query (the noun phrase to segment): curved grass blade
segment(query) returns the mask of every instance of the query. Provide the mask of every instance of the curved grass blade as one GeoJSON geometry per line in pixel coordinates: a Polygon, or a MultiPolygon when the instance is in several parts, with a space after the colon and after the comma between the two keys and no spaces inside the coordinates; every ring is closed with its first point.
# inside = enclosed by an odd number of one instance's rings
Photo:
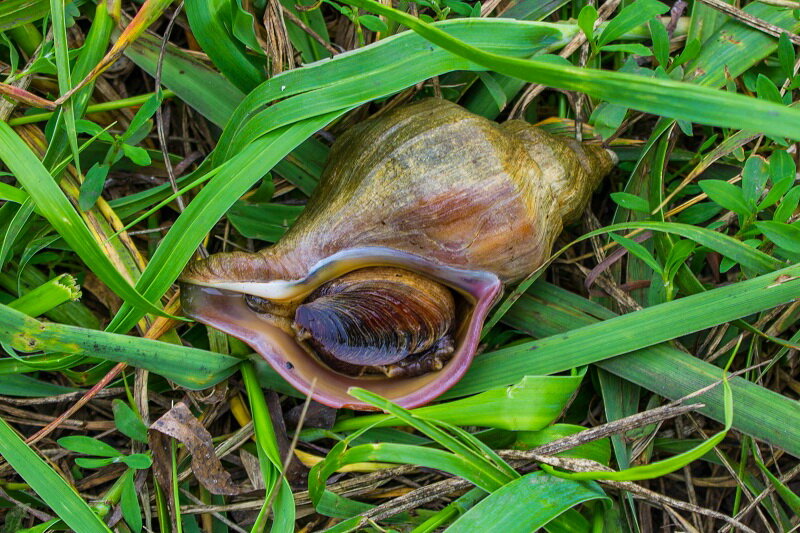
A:
{"type": "Polygon", "coordinates": [[[669,474],[685,466],[709,452],[722,441],[732,427],[733,417],[733,400],[731,388],[724,373],[722,379],[725,407],[725,427],[719,432],[693,448],[670,458],[647,464],[632,467],[619,471],[600,471],[567,473],[557,471],[550,466],[545,464],[540,465],[543,470],[555,476],[566,479],[583,481],[588,480],[633,481],[651,479],[669,474]]]}
{"type": "MultiPolygon", "coordinates": [[[[427,41],[412,32],[404,32],[358,50],[301,68],[285,72],[265,82],[248,95],[235,112],[221,138],[213,160],[218,163],[228,158],[244,145],[277,126],[349,105],[357,105],[376,98],[388,95],[433,76],[455,70],[484,70],[484,68],[437,47],[431,47],[427,41]],[[287,99],[267,108],[269,104],[278,99],[287,99]],[[304,96],[299,101],[288,97],[304,96]]],[[[577,26],[534,22],[527,22],[498,19],[455,19],[436,23],[436,27],[477,46],[515,57],[529,57],[538,52],[554,50],[566,43],[577,30],[577,26]]]]}
{"type": "Polygon", "coordinates": [[[785,266],[785,262],[778,260],[767,254],[749,246],[738,240],[725,234],[702,227],[672,222],[642,220],[634,222],[613,224],[581,236],[580,240],[605,233],[622,230],[646,229],[675,234],[690,239],[735,261],[745,267],[759,274],[765,274],[785,266]]]}
{"type": "MultiPolygon", "coordinates": [[[[174,92],[182,100],[216,125],[222,127],[226,124],[236,107],[246,97],[238,88],[227,80],[218,72],[172,44],[167,44],[162,65],[162,84],[174,92]]],[[[144,33],[125,50],[125,55],[151,76],[155,76],[161,43],[157,37],[144,33]]]]}
{"type": "Polygon", "coordinates": [[[257,61],[254,55],[248,52],[246,46],[231,33],[233,24],[232,16],[239,4],[226,0],[186,0],[186,13],[193,34],[204,51],[223,74],[243,92],[249,92],[264,80],[266,76],[264,61],[257,61]]]}
{"type": "MultiPolygon", "coordinates": [[[[521,430],[536,431],[552,423],[563,411],[582,381],[583,373],[573,376],[526,376],[516,385],[494,389],[466,398],[455,401],[409,410],[414,416],[457,425],[482,426],[516,431],[521,430]]],[[[335,424],[331,431],[348,431],[365,427],[383,427],[408,424],[406,422],[390,415],[368,415],[345,419],[335,424]]]]}
{"type": "Polygon", "coordinates": [[[514,58],[487,52],[459,40],[413,16],[370,0],[347,0],[349,4],[383,15],[410,28],[435,44],[453,53],[497,72],[557,88],[580,91],[594,97],[641,111],[692,122],[717,126],[751,130],[800,140],[800,110],[741,95],[729,93],[701,86],[659,78],[648,78],[628,74],[569,66],[564,64],[514,58]]]}
{"type": "Polygon", "coordinates": [[[89,533],[110,533],[110,530],[71,486],[36,454],[12,428],[4,420],[0,418],[0,454],[56,514],[73,530],[89,533]]]}

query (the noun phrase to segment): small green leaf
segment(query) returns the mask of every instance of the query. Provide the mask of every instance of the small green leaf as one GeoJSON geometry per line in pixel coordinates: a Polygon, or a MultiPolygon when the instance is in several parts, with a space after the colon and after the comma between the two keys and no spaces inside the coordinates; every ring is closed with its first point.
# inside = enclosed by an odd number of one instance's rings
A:
{"type": "Polygon", "coordinates": [[[110,143],[113,142],[113,137],[103,128],[90,120],[82,119],[77,121],[76,122],[76,129],[78,133],[85,133],[91,136],[110,143]]]}
{"type": "Polygon", "coordinates": [[[742,189],[734,185],[721,180],[702,180],[697,183],[703,192],[714,202],[729,210],[741,215],[746,216],[751,213],[751,208],[745,200],[742,189]]]}
{"type": "Polygon", "coordinates": [[[655,16],[662,14],[668,11],[669,7],[655,0],[638,0],[622,9],[619,14],[610,21],[598,39],[598,44],[602,46],[617,39],[629,31],[645,23],[655,16]]]}
{"type": "Polygon", "coordinates": [[[773,218],[774,221],[783,222],[788,221],[796,209],[800,200],[800,184],[791,189],[784,197],[782,201],[778,206],[775,211],[773,218]]]}
{"type": "Polygon", "coordinates": [[[769,176],[769,168],[765,159],[760,156],[751,156],[746,161],[742,173],[742,191],[744,199],[748,206],[753,209],[763,193],[767,181],[769,176]]]}
{"type": "Polygon", "coordinates": [[[578,16],[578,26],[584,33],[588,41],[592,42],[593,40],[594,25],[598,17],[597,9],[592,4],[586,4],[581,10],[578,16]]]}
{"type": "Polygon", "coordinates": [[[118,430],[125,435],[133,439],[143,443],[147,443],[147,428],[139,417],[127,403],[120,399],[114,399],[112,402],[112,408],[114,416],[115,424],[118,430]]]}
{"type": "Polygon", "coordinates": [[[373,15],[362,15],[358,17],[359,23],[368,29],[375,32],[382,33],[386,33],[389,31],[388,27],[385,22],[378,17],[373,15]]]}
{"type": "Polygon", "coordinates": [[[770,221],[761,221],[756,223],[756,227],[763,232],[766,237],[780,247],[794,253],[800,253],[800,227],[782,222],[770,221]]]}
{"type": "Polygon", "coordinates": [[[162,100],[160,92],[157,91],[143,104],[141,106],[130,123],[126,131],[120,136],[123,142],[139,131],[155,113],[160,105],[162,100]]]}
{"type": "Polygon", "coordinates": [[[142,520],[141,509],[139,504],[138,497],[134,482],[134,473],[131,469],[124,473],[125,478],[122,483],[122,488],[120,500],[120,505],[124,520],[135,533],[139,533],[142,529],[143,525],[142,520]]]}
{"type": "Polygon", "coordinates": [[[97,439],[85,436],[68,436],[60,438],[57,442],[60,446],[66,449],[79,453],[90,455],[105,457],[118,457],[124,455],[111,446],[97,439]]]}
{"type": "Polygon", "coordinates": [[[665,27],[659,18],[654,18],[649,23],[649,27],[651,36],[653,51],[657,61],[661,66],[665,68],[669,60],[670,47],[669,42],[669,36],[665,27]]]}
{"type": "Polygon", "coordinates": [[[120,458],[89,458],[81,457],[75,459],[76,465],[82,468],[101,468],[107,466],[111,464],[120,462],[120,458]]]}
{"type": "Polygon", "coordinates": [[[722,207],[714,202],[702,202],[691,206],[678,215],[677,220],[681,223],[693,225],[697,225],[706,222],[718,214],[722,211],[722,207]]]}
{"type": "Polygon", "coordinates": [[[682,65],[696,58],[699,54],[701,50],[701,42],[697,39],[689,39],[686,43],[680,55],[674,60],[674,66],[682,65]]]}
{"type": "Polygon", "coordinates": [[[139,166],[145,166],[150,165],[151,159],[146,149],[128,144],[122,144],[122,149],[126,157],[139,166]]]}
{"type": "Polygon", "coordinates": [[[784,104],[779,91],[773,81],[762,74],[758,74],[756,82],[756,90],[759,98],[780,104],[784,104]]]}
{"type": "Polygon", "coordinates": [[[784,150],[777,150],[770,156],[769,165],[769,171],[771,186],[769,191],[763,201],[758,205],[758,209],[762,210],[775,204],[790,190],[794,182],[796,169],[794,161],[790,155],[784,150]]]}
{"type": "Polygon", "coordinates": [[[771,183],[776,184],[785,181],[793,182],[796,177],[796,165],[793,158],[786,150],[778,149],[771,154],[769,161],[769,171],[771,183]]]}
{"type": "Polygon", "coordinates": [[[152,464],[152,460],[149,455],[141,453],[131,454],[120,458],[120,461],[126,464],[131,468],[136,469],[145,469],[149,468],[152,464]]]}
{"type": "Polygon", "coordinates": [[[696,246],[695,243],[689,240],[681,239],[676,242],[671,249],[665,263],[665,272],[668,280],[672,280],[677,272],[678,269],[693,252],[696,246]]]}
{"type": "Polygon", "coordinates": [[[652,255],[645,247],[631,239],[613,233],[609,233],[610,237],[619,244],[625,248],[631,253],[647,264],[654,271],[658,273],[663,273],[663,269],[656,259],[652,255]]]}
{"type": "Polygon", "coordinates": [[[622,207],[630,210],[642,212],[649,212],[649,204],[645,199],[630,193],[622,192],[615,192],[610,195],[613,201],[622,207]]]}
{"type": "Polygon", "coordinates": [[[79,199],[79,207],[84,211],[91,209],[101,195],[110,169],[109,166],[99,163],[94,163],[85,176],[85,180],[80,188],[79,199]]]}

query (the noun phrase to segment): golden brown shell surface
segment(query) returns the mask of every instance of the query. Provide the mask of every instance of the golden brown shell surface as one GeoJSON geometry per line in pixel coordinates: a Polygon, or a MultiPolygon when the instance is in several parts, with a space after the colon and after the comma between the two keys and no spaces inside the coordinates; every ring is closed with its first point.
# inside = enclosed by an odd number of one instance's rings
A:
{"type": "Polygon", "coordinates": [[[606,149],[549,134],[520,120],[499,125],[445,100],[427,99],[364,122],[337,139],[318,187],[301,216],[277,244],[259,252],[260,260],[247,253],[221,254],[188,269],[183,279],[260,281],[270,279],[297,279],[304,276],[311,266],[341,250],[369,246],[381,246],[417,254],[437,263],[495,273],[504,283],[517,281],[539,267],[549,256],[552,244],[564,225],[580,214],[597,182],[614,166],[611,154],[606,149]]]}

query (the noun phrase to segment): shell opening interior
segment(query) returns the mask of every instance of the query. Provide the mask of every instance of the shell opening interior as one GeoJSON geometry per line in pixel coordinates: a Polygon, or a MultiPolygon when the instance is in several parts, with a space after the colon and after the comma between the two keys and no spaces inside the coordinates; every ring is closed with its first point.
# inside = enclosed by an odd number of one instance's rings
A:
{"type": "Polygon", "coordinates": [[[463,336],[473,305],[458,291],[410,271],[394,267],[368,267],[353,272],[319,287],[296,307],[292,327],[297,341],[310,355],[335,372],[363,379],[396,379],[400,377],[411,377],[442,370],[456,352],[457,339],[463,336]]]}
{"type": "Polygon", "coordinates": [[[300,344],[294,336],[270,320],[268,316],[254,312],[246,302],[246,294],[185,283],[181,287],[184,312],[187,316],[234,336],[246,342],[268,362],[280,375],[301,392],[308,394],[313,384],[314,398],[322,403],[335,407],[370,408],[360,404],[347,394],[349,387],[363,387],[406,407],[414,407],[426,403],[452,386],[465,372],[474,354],[482,323],[499,286],[498,281],[495,286],[490,284],[489,300],[484,302],[462,289],[450,285],[451,292],[455,295],[456,315],[454,334],[455,346],[452,356],[438,371],[431,371],[416,375],[389,377],[385,375],[355,376],[336,371],[316,357],[309,355],[310,350],[300,344]]]}

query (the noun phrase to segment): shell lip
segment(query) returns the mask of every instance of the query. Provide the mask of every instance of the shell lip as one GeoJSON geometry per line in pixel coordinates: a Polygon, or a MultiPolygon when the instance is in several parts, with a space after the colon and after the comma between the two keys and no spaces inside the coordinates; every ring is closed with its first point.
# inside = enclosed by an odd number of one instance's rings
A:
{"type": "Polygon", "coordinates": [[[297,280],[240,281],[180,279],[183,284],[190,284],[256,296],[275,301],[286,301],[304,297],[325,282],[357,269],[374,266],[397,266],[429,275],[465,295],[478,299],[483,298],[495,283],[499,283],[497,276],[489,272],[437,264],[420,256],[393,248],[372,246],[346,249],[331,255],[319,261],[310,268],[308,274],[297,280]]]}
{"type": "Polygon", "coordinates": [[[498,277],[492,273],[439,265],[416,255],[386,248],[370,247],[339,252],[317,263],[302,280],[283,282],[292,288],[292,299],[309,292],[321,284],[350,271],[368,266],[383,265],[405,268],[429,275],[456,290],[468,299],[471,308],[459,333],[456,352],[441,370],[412,378],[366,379],[343,375],[332,370],[306,353],[293,337],[265,320],[246,305],[240,290],[184,282],[180,285],[185,316],[221,330],[246,342],[257,352],[289,383],[304,394],[309,394],[312,381],[316,380],[312,398],[331,407],[370,410],[376,408],[358,402],[347,394],[348,388],[356,386],[370,390],[406,408],[411,408],[426,404],[453,386],[467,370],[476,352],[482,326],[490,309],[501,293],[502,285],[498,277]]]}

